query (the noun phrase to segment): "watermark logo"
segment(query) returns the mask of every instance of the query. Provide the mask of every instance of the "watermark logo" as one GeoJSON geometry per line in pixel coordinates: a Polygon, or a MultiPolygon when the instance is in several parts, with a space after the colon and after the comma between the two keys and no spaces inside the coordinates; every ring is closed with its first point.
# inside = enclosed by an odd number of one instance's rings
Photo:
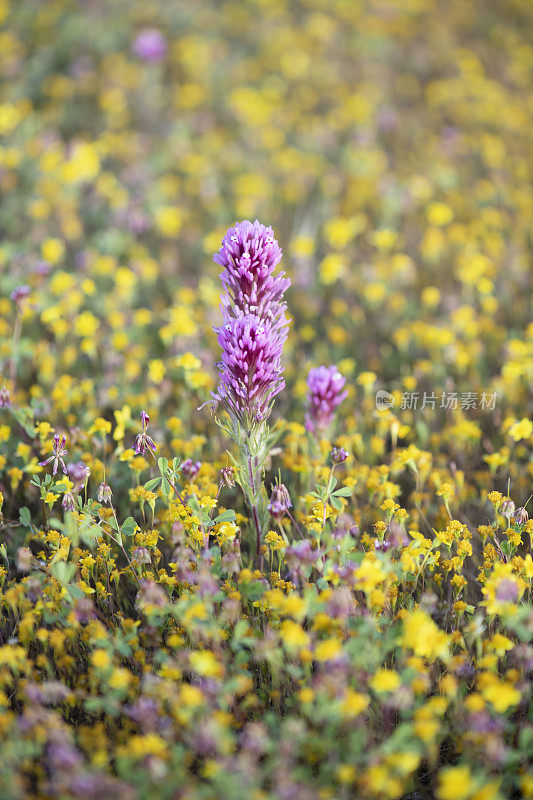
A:
{"type": "Polygon", "coordinates": [[[385,410],[394,406],[395,401],[393,395],[385,390],[381,389],[376,392],[375,400],[376,410],[385,410]]]}
{"type": "MultiPolygon", "coordinates": [[[[415,392],[403,392],[398,406],[399,410],[407,410],[442,409],[452,411],[460,409],[465,411],[478,409],[484,411],[491,411],[495,409],[498,396],[497,392],[476,392],[468,391],[460,393],[451,391],[433,392],[415,392]]],[[[383,411],[392,408],[395,404],[394,395],[383,389],[376,391],[375,400],[375,406],[378,411],[383,411]]]]}

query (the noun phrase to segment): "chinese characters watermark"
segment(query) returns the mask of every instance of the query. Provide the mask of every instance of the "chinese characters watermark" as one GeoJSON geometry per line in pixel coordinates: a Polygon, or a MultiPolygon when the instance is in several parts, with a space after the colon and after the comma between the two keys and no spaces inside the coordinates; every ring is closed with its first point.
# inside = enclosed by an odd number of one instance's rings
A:
{"type": "MultiPolygon", "coordinates": [[[[497,392],[474,392],[470,391],[462,392],[447,391],[437,392],[426,392],[414,391],[412,392],[402,392],[399,408],[401,410],[423,410],[427,408],[433,409],[454,410],[460,409],[465,411],[479,409],[485,411],[494,410],[497,402],[497,392]]],[[[385,390],[380,389],[376,393],[375,401],[377,410],[384,410],[395,406],[396,401],[393,395],[385,390]]]]}

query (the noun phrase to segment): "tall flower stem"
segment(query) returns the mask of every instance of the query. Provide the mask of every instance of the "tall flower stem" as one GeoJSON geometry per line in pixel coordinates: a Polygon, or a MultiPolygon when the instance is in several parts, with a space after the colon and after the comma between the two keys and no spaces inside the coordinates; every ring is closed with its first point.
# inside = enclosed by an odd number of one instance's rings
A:
{"type": "Polygon", "coordinates": [[[266,497],[262,497],[264,490],[262,479],[262,464],[263,460],[262,447],[267,434],[266,426],[262,426],[255,436],[249,432],[240,448],[241,474],[242,487],[249,507],[255,533],[256,550],[258,563],[262,561],[260,552],[263,529],[262,521],[266,505],[266,497]]]}
{"type": "Polygon", "coordinates": [[[252,516],[254,524],[256,531],[256,547],[258,555],[258,558],[260,558],[260,553],[262,532],[262,528],[260,524],[258,512],[257,504],[253,503],[252,506],[252,516]]]}
{"type": "Polygon", "coordinates": [[[258,505],[255,499],[256,495],[256,477],[257,465],[248,448],[247,461],[248,476],[251,490],[251,508],[252,516],[256,532],[256,545],[258,560],[260,557],[260,552],[262,532],[262,527],[259,520],[258,505]]]}

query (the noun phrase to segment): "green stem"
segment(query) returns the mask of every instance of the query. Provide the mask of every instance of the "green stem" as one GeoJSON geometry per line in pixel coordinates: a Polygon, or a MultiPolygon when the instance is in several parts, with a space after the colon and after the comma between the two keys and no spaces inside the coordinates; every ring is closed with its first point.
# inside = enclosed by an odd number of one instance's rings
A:
{"type": "Polygon", "coordinates": [[[256,544],[257,556],[260,567],[261,568],[262,559],[260,550],[261,544],[261,536],[262,532],[258,512],[256,500],[256,468],[254,463],[255,461],[252,456],[248,445],[247,447],[247,464],[250,493],[250,503],[252,515],[256,532],[256,544]]]}

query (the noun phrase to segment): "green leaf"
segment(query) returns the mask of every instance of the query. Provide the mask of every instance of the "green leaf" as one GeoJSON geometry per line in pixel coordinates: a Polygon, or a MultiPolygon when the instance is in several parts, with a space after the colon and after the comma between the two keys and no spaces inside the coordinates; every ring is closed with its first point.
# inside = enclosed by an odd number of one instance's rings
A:
{"type": "Polygon", "coordinates": [[[19,519],[22,525],[26,527],[31,527],[31,515],[29,509],[24,505],[19,511],[19,519]]]}
{"type": "Polygon", "coordinates": [[[33,425],[33,418],[34,414],[33,410],[27,407],[22,407],[20,408],[11,409],[11,413],[17,421],[24,429],[27,434],[31,438],[35,438],[36,434],[36,431],[33,425]]]}
{"type": "Polygon", "coordinates": [[[59,561],[51,565],[51,572],[61,584],[65,586],[70,582],[76,571],[76,565],[71,563],[67,563],[63,561],[59,561]]]}
{"type": "Polygon", "coordinates": [[[193,494],[188,501],[188,506],[199,519],[201,524],[204,526],[212,527],[213,523],[211,519],[207,513],[200,507],[197,497],[193,494]]]}
{"type": "Polygon", "coordinates": [[[330,492],[334,489],[337,484],[337,479],[336,477],[332,475],[329,480],[328,485],[328,492],[330,492]]]}
{"type": "Polygon", "coordinates": [[[161,486],[161,490],[164,496],[168,497],[170,493],[171,489],[171,486],[167,478],[163,477],[162,479],[161,486]]]}
{"type": "Polygon", "coordinates": [[[158,468],[159,468],[162,475],[166,474],[168,470],[168,461],[169,460],[164,457],[160,457],[158,460],[158,468]]]}
{"type": "Polygon", "coordinates": [[[337,496],[348,497],[352,496],[353,492],[353,488],[345,486],[338,489],[334,492],[334,495],[337,496]]]}
{"type": "Polygon", "coordinates": [[[133,517],[128,517],[124,522],[121,527],[121,532],[126,536],[132,536],[137,526],[137,525],[133,517]]]}
{"type": "Polygon", "coordinates": [[[180,465],[180,460],[178,457],[174,457],[172,463],[172,468],[175,473],[178,469],[180,465]]]}
{"type": "Polygon", "coordinates": [[[342,509],[342,504],[340,500],[335,496],[337,495],[331,495],[330,499],[329,500],[330,505],[337,511],[342,509]]]}
{"type": "Polygon", "coordinates": [[[157,478],[149,480],[145,485],[144,483],[144,487],[146,491],[152,491],[158,486],[161,481],[161,478],[157,478]]]}
{"type": "Polygon", "coordinates": [[[233,522],[236,520],[236,516],[234,510],[232,509],[223,512],[216,517],[214,521],[215,524],[218,524],[226,522],[233,522]]]}
{"type": "Polygon", "coordinates": [[[90,526],[83,526],[80,530],[80,536],[85,545],[89,547],[94,547],[99,537],[103,533],[100,527],[96,525],[92,525],[90,526]]]}
{"type": "Polygon", "coordinates": [[[243,595],[251,602],[253,602],[261,598],[264,593],[266,589],[263,583],[259,581],[253,581],[246,584],[241,584],[240,589],[243,595]]]}
{"type": "Polygon", "coordinates": [[[200,515],[202,512],[202,510],[199,505],[197,497],[194,493],[189,498],[188,502],[188,506],[196,515],[200,515]]]}

